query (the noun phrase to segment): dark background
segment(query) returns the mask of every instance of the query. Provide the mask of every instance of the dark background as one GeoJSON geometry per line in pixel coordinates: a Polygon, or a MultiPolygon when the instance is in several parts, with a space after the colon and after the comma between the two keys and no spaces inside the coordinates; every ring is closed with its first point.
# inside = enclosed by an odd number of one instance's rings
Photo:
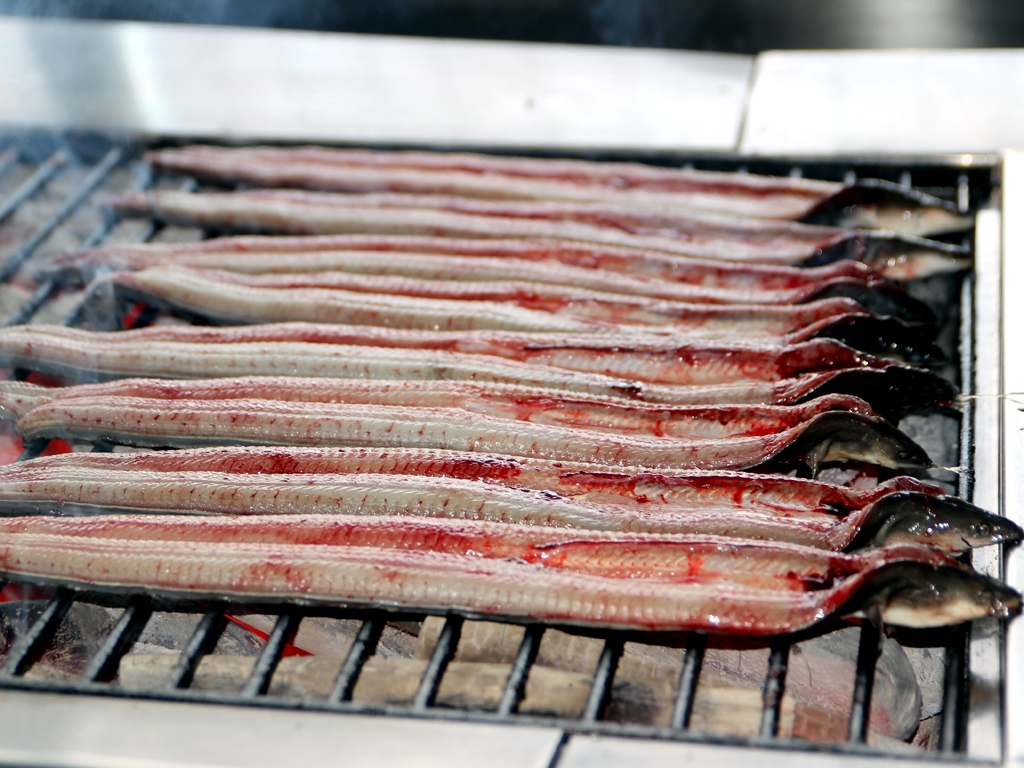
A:
{"type": "Polygon", "coordinates": [[[752,53],[775,48],[1003,47],[1024,47],[1024,3],[1020,0],[731,0],[0,0],[0,14],[234,25],[406,35],[639,46],[752,53]]]}

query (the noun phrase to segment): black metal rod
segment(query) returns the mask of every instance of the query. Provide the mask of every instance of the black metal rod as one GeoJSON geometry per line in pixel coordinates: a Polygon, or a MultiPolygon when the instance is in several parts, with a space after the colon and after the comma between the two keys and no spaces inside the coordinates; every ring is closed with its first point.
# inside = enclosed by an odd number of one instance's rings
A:
{"type": "Polygon", "coordinates": [[[265,694],[269,688],[273,674],[281,658],[287,644],[292,640],[301,620],[301,616],[294,612],[290,611],[279,615],[265,645],[240,693],[243,698],[251,698],[265,694]]]}
{"type": "Polygon", "coordinates": [[[44,161],[31,176],[22,183],[0,206],[0,222],[4,221],[23,203],[31,197],[64,165],[69,161],[69,155],[65,150],[59,149],[44,161]]]}
{"type": "Polygon", "coordinates": [[[166,690],[184,689],[190,686],[196,670],[203,656],[213,650],[226,625],[226,619],[223,606],[217,606],[208,610],[202,617],[164,684],[166,690]]]}
{"type": "Polygon", "coordinates": [[[61,224],[81,205],[123,157],[123,150],[116,147],[110,150],[100,162],[89,173],[84,181],[43,226],[42,226],[12,254],[0,268],[0,282],[6,282],[50,235],[61,224]]]}
{"type": "Polygon", "coordinates": [[[74,592],[65,588],[59,588],[47,604],[42,613],[25,634],[15,642],[3,665],[0,669],[0,677],[15,677],[24,674],[51,641],[60,624],[74,600],[74,592]]]}
{"type": "Polygon", "coordinates": [[[683,729],[689,728],[694,702],[705,650],[707,638],[705,634],[697,632],[692,632],[689,637],[682,667],[679,678],[677,695],[670,723],[672,728],[683,729]]]}
{"type": "Polygon", "coordinates": [[[852,743],[866,743],[869,725],[874,680],[877,661],[880,654],[883,637],[877,625],[871,621],[866,621],[861,625],[860,641],[848,730],[848,740],[852,743]]]}
{"type": "Polygon", "coordinates": [[[13,146],[0,153],[0,179],[17,165],[19,158],[19,150],[17,146],[13,146]]]}
{"type": "Polygon", "coordinates": [[[371,617],[363,622],[347,654],[344,662],[335,680],[327,701],[334,703],[350,701],[361,672],[367,660],[374,654],[384,627],[384,620],[380,617],[371,617]]]}
{"type": "Polygon", "coordinates": [[[515,659],[512,665],[497,711],[498,716],[507,717],[515,712],[523,698],[529,673],[535,661],[545,629],[543,625],[528,625],[526,629],[515,659]]]}
{"type": "Polygon", "coordinates": [[[778,638],[771,643],[767,674],[763,691],[763,709],[759,735],[764,738],[771,738],[777,736],[783,697],[791,642],[786,638],[778,638]]]}
{"type": "MultiPolygon", "coordinates": [[[[28,322],[42,306],[61,286],[59,280],[51,279],[42,282],[33,294],[3,325],[8,326],[18,325],[28,322]]],[[[90,248],[100,244],[121,219],[114,212],[108,212],[101,223],[82,241],[80,248],[90,248]]],[[[142,190],[151,185],[152,179],[152,169],[147,165],[143,165],[136,181],[130,188],[142,190]]],[[[156,227],[152,222],[147,231],[141,239],[143,243],[149,239],[156,227]]]]}
{"type": "Polygon", "coordinates": [[[23,445],[23,451],[15,461],[23,461],[36,458],[46,449],[51,441],[49,438],[36,438],[23,445]]]}
{"type": "Polygon", "coordinates": [[[432,706],[436,698],[438,689],[445,670],[456,652],[461,634],[463,619],[457,616],[449,616],[446,621],[432,653],[411,706],[413,710],[422,711],[432,706]]]}
{"type": "Polygon", "coordinates": [[[587,701],[581,717],[582,722],[593,723],[600,719],[611,698],[613,680],[623,649],[624,642],[618,635],[613,635],[606,640],[596,668],[587,701]]]}
{"type": "Polygon", "coordinates": [[[968,175],[965,172],[959,175],[957,182],[957,208],[959,213],[967,213],[970,206],[970,191],[968,175]]]}
{"type": "MultiPolygon", "coordinates": [[[[122,218],[113,212],[83,243],[81,247],[91,247],[99,244],[122,218]]],[[[87,306],[88,294],[87,292],[64,321],[64,325],[75,327],[80,326],[87,306]]],[[[152,168],[146,165],[133,188],[138,189],[146,189],[152,185],[152,168]]],[[[147,243],[162,226],[154,221],[150,221],[146,227],[140,234],[137,241],[141,243],[147,243]]],[[[194,184],[194,180],[189,180],[194,184]]],[[[38,310],[38,306],[33,312],[38,310]]]]}
{"type": "MultiPolygon", "coordinates": [[[[107,209],[102,222],[94,228],[92,232],[84,238],[80,246],[82,248],[91,248],[101,243],[121,220],[121,216],[117,212],[107,209]]],[[[151,167],[147,164],[140,164],[136,166],[133,182],[128,189],[132,191],[141,191],[149,188],[152,184],[153,176],[151,167]]],[[[155,225],[150,223],[149,227],[139,238],[140,242],[146,242],[155,230],[155,225]]]]}
{"type": "Polygon", "coordinates": [[[965,748],[966,736],[966,719],[965,714],[967,697],[966,693],[968,665],[967,657],[968,651],[968,626],[964,625],[953,631],[953,638],[946,652],[943,697],[943,714],[940,738],[940,751],[947,753],[961,752],[965,748]]]}
{"type": "Polygon", "coordinates": [[[563,730],[555,747],[545,768],[557,768],[561,760],[566,747],[570,740],[570,732],[563,730]]]}
{"type": "Polygon", "coordinates": [[[87,665],[81,677],[84,682],[108,682],[116,676],[120,660],[128,652],[143,630],[152,613],[150,602],[146,596],[136,596],[129,603],[119,618],[113,629],[104,641],[100,648],[87,665]]]}
{"type": "Polygon", "coordinates": [[[26,302],[21,305],[4,323],[5,327],[23,324],[29,321],[46,301],[56,292],[59,286],[55,280],[47,280],[40,284],[26,302]]]}

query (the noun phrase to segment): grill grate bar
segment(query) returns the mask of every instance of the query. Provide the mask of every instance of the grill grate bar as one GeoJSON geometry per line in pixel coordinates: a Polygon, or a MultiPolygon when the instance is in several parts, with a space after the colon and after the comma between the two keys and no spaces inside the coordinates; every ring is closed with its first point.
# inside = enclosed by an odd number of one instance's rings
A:
{"type": "Polygon", "coordinates": [[[590,692],[581,719],[585,723],[593,723],[600,719],[611,698],[613,679],[623,651],[624,642],[620,636],[612,635],[606,640],[594,674],[590,692]]]}
{"type": "Polygon", "coordinates": [[[90,172],[84,181],[44,225],[37,230],[19,249],[14,252],[0,268],[0,282],[7,282],[20,267],[49,236],[62,223],[79,207],[122,159],[124,151],[114,146],[90,172]]]}
{"type": "Polygon", "coordinates": [[[525,693],[525,688],[530,671],[536,659],[545,629],[542,625],[528,625],[526,629],[515,659],[513,663],[496,713],[501,717],[507,717],[515,713],[525,693]]]}
{"type": "MultiPolygon", "coordinates": [[[[82,325],[87,315],[92,294],[86,292],[63,323],[68,326],[77,327],[82,325]]],[[[150,241],[154,235],[162,229],[163,224],[152,220],[140,234],[137,241],[143,243],[150,241]]],[[[151,169],[139,179],[139,189],[145,189],[152,186],[153,180],[151,169]]],[[[194,178],[187,178],[180,186],[180,191],[193,191],[198,185],[194,178]]],[[[87,247],[99,245],[109,232],[109,230],[98,239],[87,247]]],[[[115,217],[114,222],[120,221],[120,217],[115,217]]]]}
{"type": "Polygon", "coordinates": [[[59,287],[58,282],[51,280],[47,280],[40,285],[31,296],[3,325],[12,326],[27,323],[35,314],[53,295],[59,287]]]}
{"type": "Polygon", "coordinates": [[[954,638],[946,652],[946,664],[943,694],[943,717],[940,738],[940,748],[942,752],[949,753],[962,752],[965,747],[965,730],[966,724],[965,709],[967,697],[965,693],[968,675],[967,662],[968,624],[954,629],[954,638]]]}
{"type": "Polygon", "coordinates": [[[433,706],[441,680],[448,664],[455,655],[461,634],[463,619],[457,616],[448,616],[430,658],[411,706],[414,711],[422,711],[433,706]]]}
{"type": "Polygon", "coordinates": [[[74,599],[74,592],[65,588],[58,588],[42,613],[26,633],[15,643],[0,670],[0,677],[10,678],[23,675],[33,664],[36,657],[44,651],[51,641],[74,599]]]}
{"type": "Polygon", "coordinates": [[[256,661],[250,675],[240,693],[242,698],[252,698],[265,694],[269,688],[273,674],[281,658],[287,644],[292,640],[301,620],[300,616],[294,612],[289,611],[279,615],[262,652],[256,661]]]}
{"type": "Polygon", "coordinates": [[[19,206],[30,198],[60,170],[69,160],[69,153],[65,150],[61,149],[56,151],[40,165],[36,171],[18,187],[4,203],[0,205],[0,222],[6,220],[19,206]]]}
{"type": "Polygon", "coordinates": [[[19,151],[17,146],[13,146],[0,153],[0,179],[13,169],[17,165],[19,157],[19,151]]]}
{"type": "Polygon", "coordinates": [[[364,620],[357,634],[334,683],[328,698],[328,702],[335,703],[350,701],[363,667],[368,659],[374,654],[385,624],[384,619],[378,616],[374,616],[364,620]]]}
{"type": "Polygon", "coordinates": [[[218,605],[206,611],[200,620],[164,684],[165,690],[185,689],[190,686],[196,670],[203,656],[212,651],[227,623],[224,606],[218,605]]]}
{"type": "Polygon", "coordinates": [[[968,212],[970,205],[970,189],[968,176],[965,172],[958,176],[957,183],[957,189],[956,200],[958,212],[963,214],[968,212]]]}
{"type": "Polygon", "coordinates": [[[671,718],[671,727],[679,729],[688,729],[692,713],[696,691],[702,666],[707,637],[704,633],[692,632],[688,639],[682,668],[679,677],[677,695],[671,718]]]}
{"type": "Polygon", "coordinates": [[[143,630],[150,617],[152,611],[149,599],[145,596],[136,596],[126,607],[115,626],[93,658],[89,662],[80,678],[85,682],[108,682],[115,678],[120,660],[130,649],[143,630]]]}
{"type": "Polygon", "coordinates": [[[884,638],[875,622],[867,619],[861,627],[857,666],[848,730],[848,741],[858,743],[866,743],[870,718],[870,711],[876,666],[884,638]]]}
{"type": "MultiPolygon", "coordinates": [[[[947,753],[962,752],[966,747],[969,640],[971,629],[968,625],[954,629],[951,642],[945,650],[945,672],[943,690],[943,707],[940,750],[947,753]]],[[[958,351],[961,363],[961,387],[965,394],[976,393],[975,370],[975,317],[974,280],[969,274],[960,285],[960,334],[958,351]]],[[[961,408],[958,491],[959,496],[968,500],[974,500],[975,470],[974,466],[975,404],[974,398],[965,398],[961,408]]],[[[969,188],[966,194],[961,190],[967,174],[961,174],[958,179],[958,208],[969,195],[969,188]]],[[[970,562],[968,554],[964,562],[970,562]]]]}
{"type": "MultiPolygon", "coordinates": [[[[43,281],[30,298],[4,324],[10,326],[27,323],[50,297],[60,288],[60,281],[53,279],[43,281]]],[[[82,241],[80,248],[90,248],[100,244],[120,221],[120,217],[112,211],[107,211],[102,222],[82,241]]],[[[140,190],[148,188],[152,183],[152,169],[147,165],[142,165],[136,183],[130,188],[140,190]]],[[[157,225],[151,221],[140,240],[145,243],[157,230],[157,225]]]]}
{"type": "Polygon", "coordinates": [[[777,736],[789,657],[792,642],[789,638],[783,637],[771,641],[768,665],[768,670],[763,691],[763,708],[759,734],[763,738],[773,738],[777,736]]]}

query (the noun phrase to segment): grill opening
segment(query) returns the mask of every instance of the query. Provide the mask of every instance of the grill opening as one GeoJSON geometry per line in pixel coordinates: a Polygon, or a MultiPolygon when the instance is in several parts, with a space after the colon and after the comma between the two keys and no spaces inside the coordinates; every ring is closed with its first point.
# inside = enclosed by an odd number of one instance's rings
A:
{"type": "MultiPolygon", "coordinates": [[[[458,705],[459,696],[441,697],[446,674],[458,660],[459,643],[476,620],[517,626],[488,617],[449,613],[430,618],[422,612],[359,606],[344,608],[293,600],[237,602],[139,594],[124,590],[77,590],[55,584],[7,584],[0,613],[7,645],[0,664],[0,687],[49,692],[134,697],[502,723],[544,724],[572,733],[595,733],[870,754],[893,754],[885,745],[869,744],[871,706],[884,636],[869,621],[860,626],[847,736],[825,743],[781,736],[784,721],[791,734],[793,714],[787,710],[786,679],[803,642],[837,630],[838,621],[761,643],[768,656],[756,728],[748,737],[709,732],[694,723],[706,661],[720,639],[702,632],[657,637],[639,632],[568,630],[569,635],[602,644],[576,716],[521,711],[545,638],[567,628],[536,622],[522,622],[522,638],[503,666],[505,675],[491,704],[458,705]],[[631,644],[665,645],[678,665],[662,724],[642,724],[609,717],[618,672],[631,644]],[[355,628],[320,698],[302,698],[274,688],[275,676],[285,659],[299,658],[293,641],[303,626],[313,620],[349,622],[355,628]],[[413,691],[404,704],[356,701],[354,695],[389,635],[404,632],[407,641],[440,619],[443,623],[422,663],[413,691]],[[134,688],[118,678],[121,662],[158,622],[188,624],[159,683],[134,688]],[[204,661],[220,647],[242,648],[248,669],[234,692],[199,690],[193,687],[204,661]],[[56,640],[75,632],[73,657],[46,664],[56,640]],[[48,676],[31,673],[44,666],[52,671],[48,676]]],[[[42,253],[118,240],[140,242],[211,235],[143,221],[121,221],[103,205],[110,192],[154,187],[196,189],[195,179],[153,172],[138,159],[147,144],[100,135],[28,133],[0,137],[0,281],[7,293],[0,302],[4,325],[43,321],[98,328],[137,328],[151,323],[161,309],[136,302],[103,302],[54,281],[25,286],[23,267],[42,253]]],[[[847,181],[878,177],[953,201],[963,212],[988,202],[997,181],[992,167],[955,168],[941,163],[890,162],[883,158],[813,162],[657,153],[556,153],[561,156],[642,161],[658,164],[847,181]]],[[[903,643],[932,649],[944,656],[940,729],[920,757],[966,754],[969,626],[944,631],[895,634],[903,643]]],[[[973,279],[969,276],[925,279],[910,289],[927,299],[947,295],[939,340],[951,349],[955,366],[950,373],[965,394],[973,392],[973,279]]],[[[973,490],[973,407],[966,398],[959,427],[957,491],[969,501],[973,490]]],[[[55,447],[47,440],[25,444],[18,460],[35,457],[55,447]]],[[[99,441],[90,450],[111,452],[115,446],[99,441]]],[[[28,378],[29,371],[14,370],[13,378],[28,378]]],[[[962,243],[970,248],[973,232],[962,243]]]]}

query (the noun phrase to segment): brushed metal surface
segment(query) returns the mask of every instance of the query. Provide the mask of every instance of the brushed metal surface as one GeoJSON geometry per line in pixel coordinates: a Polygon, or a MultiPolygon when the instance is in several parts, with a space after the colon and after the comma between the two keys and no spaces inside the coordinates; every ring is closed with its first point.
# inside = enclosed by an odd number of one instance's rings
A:
{"type": "MultiPolygon", "coordinates": [[[[903,758],[895,756],[891,758],[859,755],[823,754],[815,751],[774,749],[660,741],[643,741],[601,736],[573,736],[562,751],[556,768],[620,768],[638,766],[645,768],[695,768],[699,766],[714,766],[718,768],[749,768],[753,766],[771,766],[775,768],[839,768],[843,766],[871,766],[875,768],[906,768],[915,763],[909,763],[905,756],[922,755],[917,749],[908,746],[903,758]]],[[[944,762],[945,766],[970,764],[956,761],[944,762]]]]}
{"type": "Polygon", "coordinates": [[[991,152],[1024,147],[1024,104],[1019,96],[1024,90],[1024,50],[970,50],[948,51],[909,50],[901,51],[775,51],[759,55],[741,145],[741,152],[757,155],[778,154],[804,156],[867,153],[916,154],[991,152]]]}
{"type": "MultiPolygon", "coordinates": [[[[985,509],[1006,513],[1001,504],[1002,463],[1001,458],[1001,416],[1002,368],[1000,336],[1002,317],[1002,227],[1001,212],[995,208],[978,212],[975,233],[975,306],[974,329],[975,336],[974,427],[974,488],[972,501],[985,509]]],[[[967,752],[972,759],[998,762],[1002,754],[1002,704],[1003,692],[1002,627],[995,619],[974,622],[971,630],[969,652],[969,705],[967,717],[967,752]]],[[[977,570],[1000,579],[1002,559],[999,546],[978,548],[972,552],[972,564],[977,570]]]]}
{"type": "MultiPolygon", "coordinates": [[[[1004,159],[1002,187],[1003,203],[1003,319],[1001,339],[1003,364],[1003,390],[1005,397],[1001,399],[1003,423],[1003,507],[1006,515],[1019,523],[1024,522],[1024,413],[1020,402],[1024,399],[1024,357],[1021,353],[1021,336],[1024,332],[1024,304],[1021,300],[1021,293],[1024,288],[1024,153],[1009,152],[1004,159]]],[[[1006,695],[1004,719],[1006,725],[1004,764],[1024,764],[1024,651],[1024,627],[1019,620],[1009,624],[1006,634],[1006,695]]],[[[1024,551],[1018,546],[1007,553],[1003,571],[1007,583],[1019,590],[1024,589],[1024,551]]]]}
{"type": "Polygon", "coordinates": [[[210,705],[199,707],[187,704],[107,698],[83,698],[3,690],[0,694],[0,764],[86,768],[214,766],[237,768],[344,765],[348,768],[380,768],[384,766],[408,766],[412,768],[547,768],[562,734],[558,730],[358,716],[210,705]]]}
{"type": "Polygon", "coordinates": [[[715,150],[736,149],[753,59],[738,55],[599,47],[448,40],[138,23],[85,22],[0,18],[0,123],[39,127],[89,127],[156,134],[245,138],[543,147],[715,150]]]}

